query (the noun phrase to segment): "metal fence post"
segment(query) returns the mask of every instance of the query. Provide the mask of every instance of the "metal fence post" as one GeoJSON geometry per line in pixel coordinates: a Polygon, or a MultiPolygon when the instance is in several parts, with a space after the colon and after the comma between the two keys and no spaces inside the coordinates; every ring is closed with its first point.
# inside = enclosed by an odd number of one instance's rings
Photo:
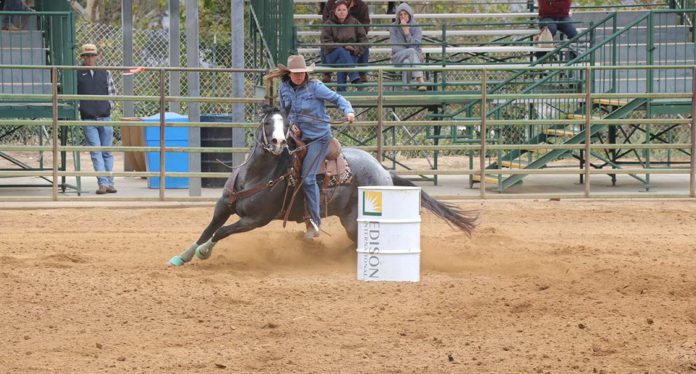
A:
{"type": "Polygon", "coordinates": [[[693,198],[696,197],[696,65],[692,69],[692,82],[691,103],[692,107],[691,109],[690,144],[690,186],[689,197],[693,198]]]}
{"type": "Polygon", "coordinates": [[[383,110],[383,71],[381,68],[378,72],[378,105],[377,109],[378,121],[378,127],[376,136],[377,146],[377,157],[378,161],[383,162],[383,157],[382,144],[383,140],[382,136],[383,132],[383,119],[384,115],[383,110]]]}
{"type": "Polygon", "coordinates": [[[481,75],[481,115],[480,113],[481,121],[481,140],[479,169],[480,175],[479,187],[480,189],[480,198],[485,199],[486,192],[485,179],[485,160],[487,136],[487,125],[486,121],[487,115],[487,70],[483,68],[481,75]]]}
{"type": "Polygon", "coordinates": [[[164,90],[165,84],[165,73],[163,68],[159,68],[160,99],[160,147],[159,151],[160,167],[159,199],[159,200],[164,202],[165,196],[165,154],[164,150],[165,146],[165,94],[164,90]]]}
{"type": "Polygon", "coordinates": [[[58,133],[58,93],[57,89],[58,77],[57,67],[53,66],[51,69],[52,95],[52,148],[53,157],[52,164],[52,171],[53,175],[52,186],[52,200],[57,202],[58,198],[58,144],[59,140],[58,133]]]}
{"type": "Polygon", "coordinates": [[[592,80],[591,78],[592,70],[588,65],[585,70],[586,77],[585,90],[585,147],[584,170],[584,198],[590,198],[590,163],[591,151],[590,147],[591,139],[591,123],[592,109],[591,92],[592,88],[591,84],[592,80]]]}

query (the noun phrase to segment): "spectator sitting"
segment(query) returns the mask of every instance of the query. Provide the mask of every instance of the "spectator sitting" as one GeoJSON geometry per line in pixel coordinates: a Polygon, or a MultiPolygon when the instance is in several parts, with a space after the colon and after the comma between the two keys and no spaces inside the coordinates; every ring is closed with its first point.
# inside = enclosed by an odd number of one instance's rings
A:
{"type": "MultiPolygon", "coordinates": [[[[422,32],[420,27],[415,25],[412,9],[405,3],[401,3],[396,10],[397,18],[395,22],[395,26],[390,28],[390,42],[392,45],[392,63],[403,66],[410,66],[422,63],[421,52],[421,46],[422,32]]],[[[404,71],[402,74],[402,79],[405,85],[409,84],[413,78],[419,83],[424,84],[423,71],[404,71]]],[[[427,90],[427,86],[419,86],[417,90],[422,91],[427,90]]]]}
{"type": "MultiPolygon", "coordinates": [[[[2,29],[5,30],[14,31],[21,30],[25,28],[27,24],[28,16],[24,15],[25,16],[12,15],[14,16],[3,16],[2,29]]],[[[28,6],[27,6],[23,0],[5,0],[3,5],[1,9],[4,11],[12,12],[23,11],[21,12],[34,11],[28,6]]]]}
{"type": "MultiPolygon", "coordinates": [[[[572,0],[539,0],[538,5],[539,28],[542,29],[547,28],[554,37],[559,29],[569,39],[571,39],[577,35],[577,31],[570,16],[570,11],[572,0]]],[[[539,52],[535,55],[539,58],[543,57],[547,53],[543,52],[539,52]]]]}
{"type": "Polygon", "coordinates": [[[558,29],[570,39],[577,35],[577,31],[570,16],[570,11],[572,0],[540,0],[538,9],[539,25],[540,30],[547,26],[554,37],[557,31],[558,29]]]}
{"type": "MultiPolygon", "coordinates": [[[[334,15],[328,20],[328,25],[357,25],[355,26],[335,27],[327,26],[322,30],[321,35],[322,50],[328,64],[336,64],[337,67],[352,67],[358,62],[360,58],[368,53],[367,49],[359,45],[333,45],[336,43],[367,43],[366,30],[356,19],[348,14],[347,0],[337,0],[335,3],[334,15]]],[[[346,76],[350,77],[350,83],[358,83],[360,80],[358,72],[340,72],[336,74],[339,85],[337,91],[345,91],[346,76]]]]}
{"type": "MultiPolygon", "coordinates": [[[[344,0],[348,8],[348,14],[354,18],[360,23],[364,25],[369,25],[370,23],[369,10],[367,4],[362,0],[344,0]]],[[[322,22],[326,25],[333,16],[337,0],[328,0],[324,6],[320,6],[320,14],[322,14],[322,22]]],[[[369,51],[367,47],[363,46],[365,52],[359,57],[357,62],[362,66],[366,66],[369,61],[369,51]]],[[[331,80],[331,73],[324,73],[322,80],[328,84],[331,80]]],[[[367,82],[367,76],[365,72],[360,72],[359,74],[361,83],[367,82]]],[[[322,64],[327,64],[326,57],[323,50],[321,50],[320,55],[322,64]]],[[[365,33],[369,33],[369,27],[365,26],[365,33]]]]}

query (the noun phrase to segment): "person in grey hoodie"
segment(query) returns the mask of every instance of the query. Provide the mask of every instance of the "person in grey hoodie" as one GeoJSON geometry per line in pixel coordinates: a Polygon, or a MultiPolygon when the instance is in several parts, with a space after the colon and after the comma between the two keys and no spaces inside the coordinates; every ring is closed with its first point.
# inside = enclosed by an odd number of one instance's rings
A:
{"type": "MultiPolygon", "coordinates": [[[[415,25],[412,8],[407,3],[401,3],[396,9],[396,19],[393,27],[390,28],[390,39],[392,54],[392,62],[397,65],[406,67],[422,63],[421,52],[421,46],[422,32],[420,27],[415,25]]],[[[404,84],[409,84],[414,78],[420,85],[424,83],[423,71],[406,71],[401,73],[404,84]]],[[[423,91],[427,90],[427,86],[421,85],[418,90],[423,91]]]]}

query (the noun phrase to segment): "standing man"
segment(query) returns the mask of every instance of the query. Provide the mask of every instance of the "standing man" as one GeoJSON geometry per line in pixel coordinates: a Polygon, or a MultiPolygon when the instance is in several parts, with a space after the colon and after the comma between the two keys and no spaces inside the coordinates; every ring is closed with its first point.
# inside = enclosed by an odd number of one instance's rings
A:
{"type": "MultiPolygon", "coordinates": [[[[105,70],[77,70],[78,95],[107,95],[114,96],[116,92],[110,73],[105,70]]],[[[81,119],[91,121],[111,121],[110,113],[114,106],[113,101],[90,100],[80,100],[79,108],[81,119]]],[[[89,126],[83,126],[85,140],[88,146],[111,146],[113,141],[113,126],[89,126]]],[[[111,152],[103,151],[90,152],[94,170],[98,172],[106,171],[111,172],[113,168],[113,157],[111,152]]],[[[95,44],[86,44],[81,47],[80,57],[84,66],[96,66],[96,61],[98,54],[95,44]]],[[[116,193],[112,176],[99,176],[96,194],[116,193]]]]}
{"type": "MultiPolygon", "coordinates": [[[[347,0],[346,2],[348,9],[348,15],[356,19],[360,24],[369,25],[364,28],[367,33],[368,32],[370,23],[369,10],[367,4],[361,0],[347,0]]],[[[335,14],[336,0],[329,0],[321,10],[322,12],[322,24],[328,24],[330,19],[335,14]]],[[[358,66],[366,66],[369,61],[369,50],[368,46],[361,46],[364,50],[357,60],[358,66]]],[[[360,83],[364,83],[368,81],[366,72],[359,72],[360,83]]],[[[324,73],[322,79],[325,84],[331,82],[331,73],[324,73]]],[[[322,64],[327,64],[326,55],[321,48],[320,52],[320,56],[322,64]]]]}

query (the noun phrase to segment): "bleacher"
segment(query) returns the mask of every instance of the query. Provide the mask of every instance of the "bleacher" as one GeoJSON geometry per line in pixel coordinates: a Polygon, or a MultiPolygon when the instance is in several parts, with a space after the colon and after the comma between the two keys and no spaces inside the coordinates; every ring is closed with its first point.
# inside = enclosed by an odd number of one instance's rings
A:
{"type": "MultiPolygon", "coordinates": [[[[572,40],[565,40],[558,32],[552,47],[540,48],[532,39],[538,32],[537,15],[534,2],[509,0],[505,3],[409,0],[423,33],[424,66],[438,67],[427,74],[428,92],[405,91],[396,67],[390,62],[389,27],[395,15],[385,13],[387,1],[366,0],[371,9],[370,42],[370,68],[385,68],[382,96],[385,120],[444,120],[448,125],[427,127],[409,132],[407,138],[414,142],[419,133],[434,144],[481,144],[480,128],[476,124],[481,121],[481,100],[473,98],[481,91],[481,68],[487,68],[487,93],[492,94],[543,94],[541,98],[488,100],[486,117],[490,119],[518,118],[522,120],[559,121],[555,124],[524,128],[519,126],[495,127],[487,137],[490,144],[529,144],[529,149],[493,152],[486,161],[486,168],[542,168],[560,158],[585,156],[562,150],[544,149],[543,144],[578,144],[585,141],[583,126],[562,124],[564,120],[584,121],[584,115],[588,109],[600,118],[609,119],[629,118],[635,110],[644,111],[649,104],[651,112],[681,115],[691,108],[673,100],[618,100],[596,99],[586,103],[584,98],[563,99],[561,95],[583,92],[586,82],[584,67],[695,64],[696,56],[693,41],[692,15],[669,12],[670,6],[686,7],[679,2],[666,1],[626,5],[619,1],[610,1],[600,6],[576,6],[571,14],[579,35],[572,40]],[[514,69],[531,66],[541,69],[535,72],[514,69]],[[577,70],[552,70],[558,67],[575,67],[577,70]]],[[[691,69],[671,70],[593,70],[591,91],[601,93],[690,92],[691,69]]],[[[321,19],[309,0],[295,0],[296,50],[331,72],[335,68],[319,64],[321,19]]],[[[377,82],[374,72],[368,84],[350,85],[346,94],[354,104],[362,108],[362,120],[375,119],[377,82]]],[[[614,126],[594,125],[588,130],[593,141],[616,141],[622,135],[626,143],[637,141],[631,138],[636,131],[620,134],[614,126]],[[609,139],[602,140],[609,129],[609,139]]],[[[522,181],[524,173],[510,176],[490,175],[500,191],[522,181]]],[[[622,161],[618,151],[601,159],[603,165],[621,169],[622,161]]],[[[374,134],[362,139],[352,139],[365,145],[377,138],[374,134]]],[[[434,151],[430,165],[438,170],[438,151],[434,151]]],[[[396,160],[393,153],[392,166],[409,167],[396,160]]],[[[477,183],[480,177],[471,175],[470,184],[477,183]]],[[[648,141],[661,139],[648,135],[648,141]]]]}

